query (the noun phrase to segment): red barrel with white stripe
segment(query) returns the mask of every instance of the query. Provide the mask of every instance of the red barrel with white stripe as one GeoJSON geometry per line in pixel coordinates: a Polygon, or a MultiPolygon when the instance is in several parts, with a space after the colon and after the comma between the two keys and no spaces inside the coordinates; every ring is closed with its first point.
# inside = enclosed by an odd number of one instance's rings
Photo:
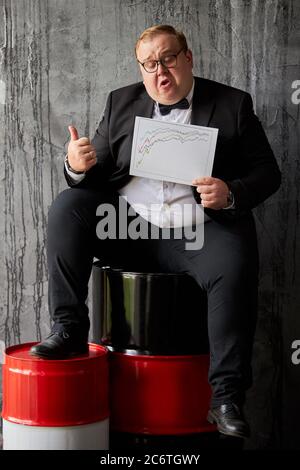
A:
{"type": "Polygon", "coordinates": [[[4,355],[3,374],[3,448],[7,450],[29,449],[40,450],[63,450],[108,449],[109,443],[108,371],[107,351],[105,347],[95,344],[89,344],[89,353],[69,359],[61,360],[46,360],[34,357],[29,354],[29,350],[36,343],[27,343],[7,348],[4,355]]]}

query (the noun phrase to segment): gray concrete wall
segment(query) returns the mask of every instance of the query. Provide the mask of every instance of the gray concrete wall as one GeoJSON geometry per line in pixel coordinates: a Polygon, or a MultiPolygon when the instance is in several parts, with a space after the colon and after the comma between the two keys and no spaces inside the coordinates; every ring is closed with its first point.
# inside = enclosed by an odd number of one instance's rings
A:
{"type": "Polygon", "coordinates": [[[75,124],[81,135],[92,135],[102,112],[108,90],[139,80],[139,75],[133,53],[134,41],[144,28],[156,23],[170,23],[185,31],[194,54],[196,74],[247,90],[252,94],[257,112],[269,138],[283,173],[283,183],[280,191],[255,211],[261,259],[259,320],[254,355],[255,383],[248,396],[247,410],[253,429],[253,437],[246,445],[251,448],[300,447],[298,424],[300,417],[300,367],[291,363],[291,342],[300,338],[300,309],[299,190],[300,184],[299,93],[292,87],[300,77],[300,3],[296,0],[144,0],[0,0],[0,199],[2,203],[0,209],[0,338],[6,345],[38,339],[47,333],[50,326],[47,303],[47,271],[45,247],[47,212],[53,198],[66,186],[62,172],[64,149],[68,139],[67,125],[75,124]]]}

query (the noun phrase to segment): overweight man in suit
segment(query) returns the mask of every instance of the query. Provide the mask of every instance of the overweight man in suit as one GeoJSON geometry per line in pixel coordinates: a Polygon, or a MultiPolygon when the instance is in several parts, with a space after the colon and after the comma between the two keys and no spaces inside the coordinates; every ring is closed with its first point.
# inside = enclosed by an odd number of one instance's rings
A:
{"type": "Polygon", "coordinates": [[[209,381],[212,387],[212,396],[209,420],[216,423],[220,432],[237,437],[249,436],[249,429],[242,412],[246,389],[251,385],[251,357],[256,318],[258,274],[258,255],[255,225],[251,210],[275,192],[280,185],[280,172],[262,127],[253,110],[252,99],[248,93],[213,81],[192,76],[193,56],[187,45],[185,36],[170,26],[161,25],[146,29],[137,41],[136,55],[143,81],[114,91],[109,94],[104,114],[92,142],[88,137],[79,138],[76,128],[69,127],[71,135],[64,171],[70,189],[63,191],[52,204],[49,214],[48,228],[49,306],[54,323],[51,335],[32,349],[31,354],[45,358],[63,358],[86,352],[89,327],[88,310],[86,300],[93,259],[96,255],[112,265],[130,262],[135,269],[144,270],[156,263],[158,269],[171,272],[186,272],[208,293],[208,328],[210,347],[209,381]],[[166,121],[219,128],[212,176],[196,175],[190,186],[131,176],[129,170],[134,124],[136,115],[166,121]],[[101,240],[96,236],[97,208],[103,204],[110,203],[115,207],[120,196],[132,210],[131,219],[141,216],[147,227],[170,228],[170,234],[176,226],[175,206],[191,205],[195,210],[189,223],[193,226],[199,223],[195,215],[199,211],[204,211],[204,246],[195,250],[186,250],[186,239],[133,239],[116,237],[101,240]],[[141,205],[148,210],[141,212],[141,205]]]}

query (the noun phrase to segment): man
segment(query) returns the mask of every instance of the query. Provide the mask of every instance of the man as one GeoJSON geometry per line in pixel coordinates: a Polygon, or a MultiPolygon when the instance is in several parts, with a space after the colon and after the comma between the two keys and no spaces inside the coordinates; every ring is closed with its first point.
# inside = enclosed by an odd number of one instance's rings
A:
{"type": "Polygon", "coordinates": [[[272,152],[258,118],[254,114],[250,95],[242,91],[208,80],[192,76],[193,56],[187,45],[184,35],[169,25],[147,28],[136,43],[136,55],[143,81],[114,91],[109,95],[104,114],[92,142],[86,137],[80,138],[75,128],[69,127],[71,135],[65,166],[65,176],[72,189],[61,192],[49,211],[48,238],[49,292],[50,311],[54,322],[52,333],[46,340],[32,348],[32,354],[46,358],[62,358],[86,352],[89,323],[86,301],[88,284],[94,255],[98,253],[111,264],[134,261],[134,266],[146,266],[154,260],[161,269],[172,272],[188,272],[208,293],[208,326],[210,346],[210,364],[209,379],[213,392],[208,420],[216,422],[220,432],[234,436],[245,437],[250,433],[242,414],[245,391],[251,384],[251,354],[255,327],[258,275],[258,259],[255,226],[251,210],[277,190],[280,184],[280,173],[272,152]],[[129,176],[129,168],[135,115],[173,122],[215,127],[219,130],[212,176],[196,176],[191,186],[129,176]],[[121,195],[139,213],[139,203],[147,205],[149,210],[142,214],[149,226],[174,227],[172,216],[175,204],[190,204],[204,211],[204,225],[205,241],[201,249],[191,251],[185,250],[185,239],[153,240],[99,240],[95,235],[97,206],[110,201],[116,207],[116,195],[121,195]],[[160,209],[158,214],[152,210],[153,204],[160,209]]]}

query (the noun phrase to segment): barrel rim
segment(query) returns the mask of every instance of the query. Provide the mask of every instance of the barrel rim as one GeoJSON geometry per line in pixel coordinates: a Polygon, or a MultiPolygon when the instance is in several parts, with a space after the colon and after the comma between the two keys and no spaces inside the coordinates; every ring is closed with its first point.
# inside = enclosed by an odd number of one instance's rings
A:
{"type": "Polygon", "coordinates": [[[153,277],[163,277],[161,276],[169,277],[173,277],[177,276],[184,277],[191,277],[188,273],[184,272],[184,273],[177,272],[179,273],[160,272],[156,272],[136,271],[132,271],[120,268],[113,268],[109,266],[104,266],[99,262],[98,261],[93,263],[93,268],[105,271],[107,271],[114,274],[123,274],[148,277],[148,276],[153,277]]]}
{"type": "Polygon", "coordinates": [[[90,349],[90,345],[94,349],[98,350],[99,355],[92,357],[86,355],[79,355],[74,357],[63,359],[51,359],[41,358],[34,356],[29,356],[28,358],[24,358],[17,356],[13,354],[17,349],[18,351],[21,347],[23,348],[28,347],[28,350],[35,345],[39,343],[35,341],[36,342],[19,343],[21,344],[14,345],[7,347],[4,351],[4,357],[15,360],[25,362],[39,362],[43,361],[47,363],[55,363],[59,362],[60,363],[73,362],[71,363],[85,361],[90,360],[88,361],[98,360],[102,356],[104,357],[108,355],[108,350],[106,346],[95,343],[88,343],[90,349]]]}
{"type": "Polygon", "coordinates": [[[209,350],[206,352],[185,353],[183,352],[178,353],[176,352],[173,353],[168,351],[159,351],[155,352],[152,350],[143,349],[139,348],[135,349],[123,347],[119,347],[110,343],[103,344],[107,347],[109,353],[117,353],[126,355],[131,356],[142,356],[147,357],[151,356],[156,357],[158,356],[163,357],[178,357],[183,356],[181,357],[194,356],[202,356],[209,355],[209,350]]]}
{"type": "Polygon", "coordinates": [[[146,360],[148,359],[153,361],[158,360],[159,362],[170,361],[179,361],[177,360],[186,361],[194,361],[206,358],[206,360],[209,356],[209,353],[200,354],[174,355],[164,355],[142,354],[131,354],[126,352],[115,351],[109,350],[109,355],[121,356],[122,358],[126,357],[126,359],[133,360],[146,360]]]}

